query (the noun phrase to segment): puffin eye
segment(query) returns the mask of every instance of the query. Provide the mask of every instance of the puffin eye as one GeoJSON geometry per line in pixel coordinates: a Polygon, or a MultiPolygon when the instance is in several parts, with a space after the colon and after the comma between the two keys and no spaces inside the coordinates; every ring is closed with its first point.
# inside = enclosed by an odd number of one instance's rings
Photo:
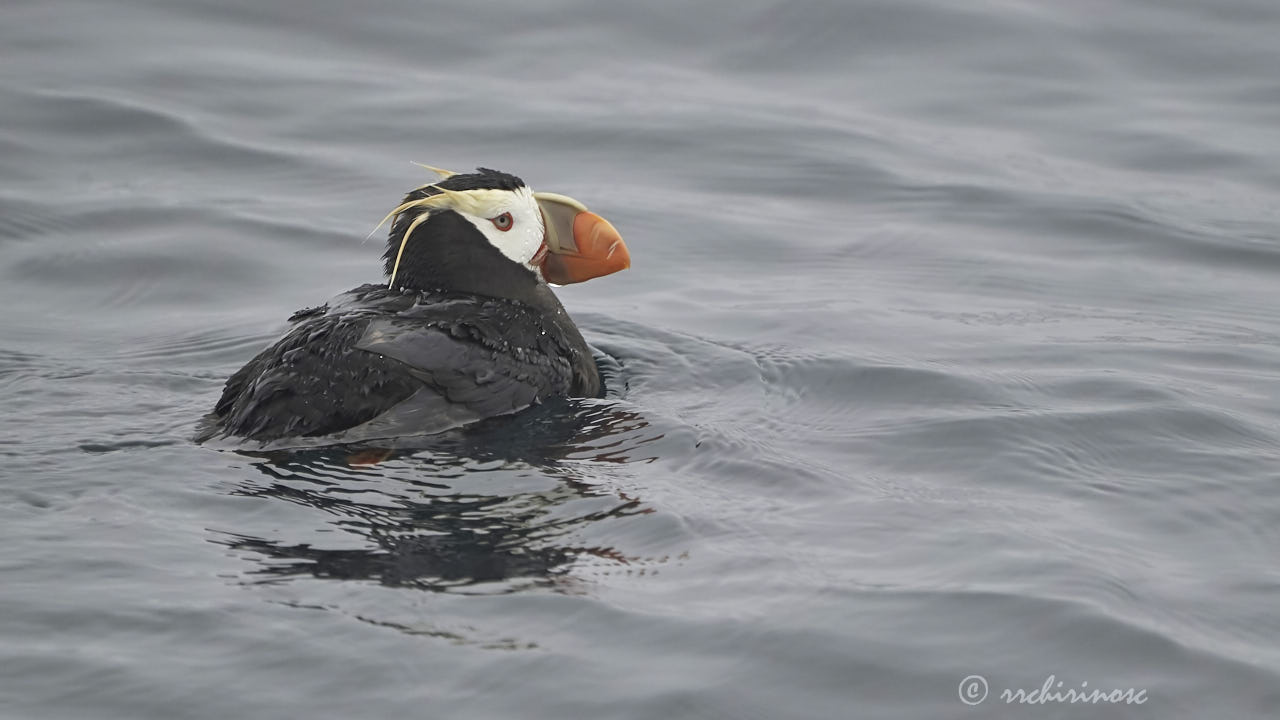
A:
{"type": "Polygon", "coordinates": [[[513,218],[509,212],[504,212],[504,213],[490,219],[497,228],[503,232],[510,230],[513,224],[513,218]]]}

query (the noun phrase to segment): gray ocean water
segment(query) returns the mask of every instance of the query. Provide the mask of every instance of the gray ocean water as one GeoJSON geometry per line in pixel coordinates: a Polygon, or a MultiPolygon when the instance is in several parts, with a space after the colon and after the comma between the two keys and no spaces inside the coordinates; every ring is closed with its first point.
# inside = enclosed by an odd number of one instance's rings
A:
{"type": "Polygon", "coordinates": [[[1280,5],[1272,0],[868,0],[813,2],[496,3],[5,0],[0,26],[0,718],[1280,718],[1280,5]],[[404,191],[431,178],[410,160],[456,169],[492,166],[585,202],[619,228],[632,250],[633,269],[559,292],[612,374],[608,398],[560,404],[372,466],[352,465],[343,451],[262,457],[195,446],[189,438],[228,375],[279,334],[289,313],[379,277],[383,236],[362,240],[404,191]],[[1052,693],[1127,688],[1131,702],[1064,702],[1052,693]],[[1013,697],[1048,686],[1035,703],[1013,697]]]}

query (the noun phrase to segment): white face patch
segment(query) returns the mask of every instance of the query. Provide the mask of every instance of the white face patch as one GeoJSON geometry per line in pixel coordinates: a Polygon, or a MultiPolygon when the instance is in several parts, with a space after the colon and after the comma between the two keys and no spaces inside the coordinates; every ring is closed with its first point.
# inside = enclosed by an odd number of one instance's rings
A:
{"type": "MultiPolygon", "coordinates": [[[[456,203],[453,209],[469,221],[506,257],[525,266],[536,273],[541,272],[530,263],[542,245],[545,232],[541,212],[531,190],[525,187],[514,190],[478,190],[455,192],[467,196],[468,202],[456,203]],[[508,212],[511,218],[509,229],[503,230],[493,221],[508,212]]],[[[502,227],[508,227],[503,220],[502,227]]]]}

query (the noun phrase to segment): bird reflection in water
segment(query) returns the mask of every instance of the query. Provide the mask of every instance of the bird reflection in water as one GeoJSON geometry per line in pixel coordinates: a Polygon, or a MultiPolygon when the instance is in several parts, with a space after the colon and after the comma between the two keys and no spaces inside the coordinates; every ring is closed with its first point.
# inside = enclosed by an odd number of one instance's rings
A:
{"type": "Polygon", "coordinates": [[[298,577],[375,581],[384,585],[454,593],[503,593],[539,586],[570,590],[569,572],[574,563],[591,559],[624,565],[645,561],[614,547],[583,542],[582,535],[600,522],[654,512],[640,501],[611,486],[608,467],[641,460],[643,444],[663,436],[646,432],[650,424],[636,413],[606,402],[556,401],[511,417],[495,418],[462,432],[422,439],[418,448],[334,448],[262,455],[252,466],[261,473],[232,490],[234,495],[279,499],[319,510],[330,516],[325,525],[347,534],[328,548],[307,542],[287,542],[247,533],[221,532],[215,541],[240,551],[251,551],[261,566],[250,573],[255,582],[277,582],[298,577]],[[350,548],[353,534],[364,547],[350,548]]]}

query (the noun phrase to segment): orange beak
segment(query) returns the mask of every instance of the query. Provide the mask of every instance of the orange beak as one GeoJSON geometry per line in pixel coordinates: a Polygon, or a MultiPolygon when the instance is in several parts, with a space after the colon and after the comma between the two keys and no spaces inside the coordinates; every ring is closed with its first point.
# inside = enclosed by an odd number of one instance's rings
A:
{"type": "Polygon", "coordinates": [[[589,211],[580,203],[568,197],[546,193],[534,193],[543,212],[546,235],[547,253],[540,266],[545,280],[549,283],[560,285],[581,282],[613,273],[630,267],[629,252],[619,233],[608,221],[589,211]]]}

